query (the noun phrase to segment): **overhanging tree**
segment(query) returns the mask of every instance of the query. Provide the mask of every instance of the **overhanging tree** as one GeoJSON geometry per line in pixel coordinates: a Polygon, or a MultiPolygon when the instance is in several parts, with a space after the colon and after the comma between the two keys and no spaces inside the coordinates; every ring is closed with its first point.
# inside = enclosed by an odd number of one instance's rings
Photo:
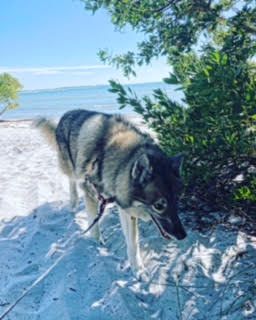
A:
{"type": "Polygon", "coordinates": [[[256,2],[252,0],[243,1],[227,0],[209,1],[201,0],[158,0],[139,0],[135,1],[119,0],[83,0],[86,9],[95,12],[100,9],[108,10],[113,23],[119,30],[129,25],[136,31],[145,34],[145,40],[138,44],[137,51],[111,56],[107,50],[99,51],[100,59],[122,69],[126,76],[135,75],[134,66],[148,64],[154,58],[165,56],[172,69],[170,77],[164,81],[171,85],[179,85],[185,95],[186,109],[172,100],[162,90],[156,89],[153,98],[145,97],[139,100],[131,90],[127,90],[118,83],[111,81],[112,91],[118,94],[118,102],[122,108],[129,104],[139,113],[157,133],[161,144],[168,153],[184,152],[188,155],[185,165],[185,176],[187,184],[187,192],[192,193],[198,198],[218,207],[254,212],[256,200],[255,157],[256,87],[256,70],[254,61],[256,49],[256,2]]]}

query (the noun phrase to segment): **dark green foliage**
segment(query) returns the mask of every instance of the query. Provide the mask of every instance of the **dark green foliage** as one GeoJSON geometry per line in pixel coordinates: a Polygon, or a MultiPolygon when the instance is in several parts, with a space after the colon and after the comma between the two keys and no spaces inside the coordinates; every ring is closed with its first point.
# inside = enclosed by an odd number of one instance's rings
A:
{"type": "Polygon", "coordinates": [[[198,200],[197,204],[203,201],[216,208],[223,208],[246,212],[256,218],[256,69],[255,61],[256,44],[256,2],[251,0],[243,1],[226,0],[212,1],[199,0],[195,1],[186,0],[174,1],[144,1],[84,0],[87,8],[94,11],[103,8],[109,11],[113,22],[119,29],[128,24],[136,30],[145,34],[146,40],[138,45],[138,51],[110,57],[105,50],[101,52],[102,60],[123,69],[125,75],[134,74],[134,66],[149,63],[152,58],[164,55],[172,67],[171,75],[164,81],[168,84],[178,86],[185,94],[185,107],[176,103],[159,88],[154,91],[153,98],[145,97],[140,99],[130,90],[111,80],[111,91],[117,94],[120,107],[132,106],[136,112],[142,115],[144,119],[157,134],[163,149],[171,155],[178,153],[185,153],[184,175],[187,187],[185,195],[191,204],[191,199],[198,200]]]}
{"type": "Polygon", "coordinates": [[[171,84],[180,84],[185,94],[187,106],[182,106],[174,102],[160,89],[154,90],[153,99],[146,97],[138,99],[135,94],[126,90],[118,83],[111,81],[111,91],[118,94],[118,101],[121,108],[130,105],[140,114],[153,130],[157,132],[158,138],[164,150],[171,155],[178,153],[184,153],[186,157],[184,168],[184,175],[187,187],[187,196],[193,194],[198,200],[206,202],[216,208],[234,208],[238,210],[244,209],[249,210],[255,208],[256,198],[256,184],[255,180],[256,170],[255,161],[256,153],[255,149],[256,97],[256,74],[253,67],[238,61],[232,68],[228,55],[210,48],[205,54],[199,58],[192,54],[185,55],[176,66],[174,71],[176,75],[172,74],[164,82],[171,84]]]}

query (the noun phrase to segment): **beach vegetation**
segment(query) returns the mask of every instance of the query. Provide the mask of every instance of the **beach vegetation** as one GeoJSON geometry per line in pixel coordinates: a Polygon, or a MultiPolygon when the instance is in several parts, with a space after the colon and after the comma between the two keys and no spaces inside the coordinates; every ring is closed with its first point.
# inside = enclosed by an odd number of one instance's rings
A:
{"type": "Polygon", "coordinates": [[[20,91],[22,88],[22,86],[18,80],[14,77],[7,73],[4,73],[0,74],[0,116],[1,116],[8,110],[14,109],[18,107],[19,106],[18,101],[18,95],[20,91]]]}

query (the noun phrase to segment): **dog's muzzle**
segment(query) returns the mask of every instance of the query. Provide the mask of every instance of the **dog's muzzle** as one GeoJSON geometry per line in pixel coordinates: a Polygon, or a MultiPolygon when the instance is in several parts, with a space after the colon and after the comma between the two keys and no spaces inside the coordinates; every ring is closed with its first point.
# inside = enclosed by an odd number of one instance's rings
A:
{"type": "Polygon", "coordinates": [[[178,240],[183,240],[187,235],[185,230],[179,219],[176,219],[175,224],[170,220],[165,218],[162,218],[158,216],[151,215],[151,217],[153,221],[159,230],[161,234],[165,239],[169,240],[173,237],[174,237],[178,240]]]}

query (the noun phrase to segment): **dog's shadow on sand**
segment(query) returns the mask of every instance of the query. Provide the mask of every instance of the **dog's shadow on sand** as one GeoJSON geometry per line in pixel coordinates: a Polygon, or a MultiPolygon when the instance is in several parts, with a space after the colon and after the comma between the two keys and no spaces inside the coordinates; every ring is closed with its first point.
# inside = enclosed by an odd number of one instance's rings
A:
{"type": "Polygon", "coordinates": [[[204,234],[188,229],[188,238],[182,242],[162,240],[153,223],[140,223],[140,242],[148,281],[139,281],[133,276],[127,264],[125,243],[116,210],[112,209],[105,215],[100,223],[105,244],[100,244],[86,235],[81,235],[87,224],[82,204],[77,212],[72,213],[65,203],[44,203],[26,216],[14,218],[10,221],[2,221],[0,225],[0,251],[3,262],[0,266],[0,315],[12,303],[37,279],[48,270],[59,259],[55,266],[17,305],[11,312],[8,319],[110,319],[224,319],[254,319],[256,303],[255,298],[256,286],[254,281],[256,266],[255,244],[241,232],[230,232],[223,226],[218,226],[204,234]]]}

